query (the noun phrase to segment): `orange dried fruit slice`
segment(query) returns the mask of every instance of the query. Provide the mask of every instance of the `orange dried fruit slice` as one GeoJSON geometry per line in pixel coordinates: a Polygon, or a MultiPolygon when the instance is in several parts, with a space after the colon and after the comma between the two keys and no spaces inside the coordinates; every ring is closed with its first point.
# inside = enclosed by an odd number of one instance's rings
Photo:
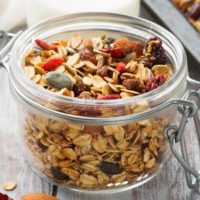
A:
{"type": "Polygon", "coordinates": [[[37,193],[31,193],[33,194],[29,194],[22,197],[21,200],[60,200],[56,197],[45,194],[37,193]]]}

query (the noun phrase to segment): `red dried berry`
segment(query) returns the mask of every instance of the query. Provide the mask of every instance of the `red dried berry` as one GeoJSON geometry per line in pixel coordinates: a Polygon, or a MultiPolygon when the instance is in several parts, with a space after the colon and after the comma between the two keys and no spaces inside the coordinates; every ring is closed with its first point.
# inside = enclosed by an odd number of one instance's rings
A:
{"type": "Polygon", "coordinates": [[[41,67],[46,71],[50,71],[54,70],[65,61],[64,60],[63,58],[51,58],[53,59],[48,59],[41,67]]]}
{"type": "Polygon", "coordinates": [[[124,52],[121,48],[117,47],[115,48],[111,48],[103,49],[99,50],[105,53],[110,54],[112,58],[124,58],[125,57],[125,53],[124,52]]]}
{"type": "Polygon", "coordinates": [[[103,96],[96,99],[98,100],[106,100],[119,99],[121,98],[120,94],[109,94],[111,95],[103,96]]]}
{"type": "Polygon", "coordinates": [[[14,200],[10,198],[5,194],[0,193],[0,200],[14,200]]]}
{"type": "Polygon", "coordinates": [[[126,64],[122,62],[119,62],[116,67],[116,70],[120,72],[122,72],[126,70],[126,64]]]}
{"type": "Polygon", "coordinates": [[[36,39],[35,42],[39,47],[45,50],[57,50],[57,46],[52,44],[48,44],[48,43],[42,40],[38,39],[36,39]]]}
{"type": "Polygon", "coordinates": [[[157,88],[165,83],[165,79],[163,75],[157,75],[150,80],[146,82],[145,87],[145,92],[148,92],[153,90],[157,88]]]}
{"type": "Polygon", "coordinates": [[[142,93],[144,91],[144,87],[143,82],[142,84],[139,80],[135,79],[127,79],[123,81],[123,86],[127,88],[125,89],[137,91],[142,93]]]}

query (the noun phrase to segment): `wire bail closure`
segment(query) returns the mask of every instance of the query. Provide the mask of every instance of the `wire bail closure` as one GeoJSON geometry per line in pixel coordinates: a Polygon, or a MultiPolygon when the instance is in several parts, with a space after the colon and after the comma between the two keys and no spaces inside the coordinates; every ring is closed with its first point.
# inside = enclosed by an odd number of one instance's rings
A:
{"type": "Polygon", "coordinates": [[[190,189],[194,189],[199,195],[200,193],[200,172],[195,169],[190,165],[187,150],[185,139],[184,137],[185,129],[187,123],[189,118],[193,118],[194,122],[197,136],[199,145],[200,145],[200,120],[198,115],[198,111],[200,107],[200,90],[198,91],[194,90],[190,91],[186,94],[184,99],[191,102],[193,104],[189,105],[187,104],[182,101],[178,106],[178,110],[179,112],[182,116],[179,126],[173,124],[169,124],[164,130],[164,135],[168,141],[170,145],[171,150],[173,154],[184,169],[185,171],[186,178],[187,184],[190,189]],[[181,155],[176,149],[176,143],[180,143],[181,151],[181,155]]]}
{"type": "Polygon", "coordinates": [[[6,64],[5,64],[8,59],[9,61],[9,54],[12,47],[19,36],[21,35],[22,31],[19,31],[19,32],[15,34],[16,33],[11,33],[0,30],[0,39],[4,40],[3,41],[3,42],[7,40],[8,38],[9,40],[10,41],[6,44],[5,45],[1,50],[0,48],[0,68],[6,66],[6,64]]]}

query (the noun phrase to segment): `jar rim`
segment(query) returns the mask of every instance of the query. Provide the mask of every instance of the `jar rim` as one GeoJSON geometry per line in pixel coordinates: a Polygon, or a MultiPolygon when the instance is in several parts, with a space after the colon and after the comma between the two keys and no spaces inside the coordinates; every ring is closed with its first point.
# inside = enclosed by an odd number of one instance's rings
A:
{"type": "MultiPolygon", "coordinates": [[[[75,105],[77,104],[80,105],[97,106],[99,105],[103,106],[122,105],[131,104],[140,101],[148,101],[149,98],[155,98],[159,93],[160,97],[168,89],[175,86],[175,82],[182,80],[187,70],[186,65],[187,61],[186,57],[185,52],[182,45],[174,35],[159,25],[147,20],[142,18],[112,13],[104,13],[91,12],[87,13],[69,14],[59,16],[45,20],[31,28],[27,29],[17,40],[12,49],[11,54],[11,65],[18,65],[15,67],[10,67],[10,74],[12,79],[13,79],[12,83],[16,85],[17,88],[28,88],[29,91],[35,91],[31,93],[35,93],[38,95],[44,96],[49,99],[53,101],[64,102],[68,102],[75,105]],[[101,22],[105,21],[107,23],[116,23],[117,20],[120,20],[120,23],[123,27],[125,23],[128,24],[127,29],[133,27],[140,28],[144,31],[150,30],[147,34],[153,36],[157,35],[162,39],[164,44],[167,42],[175,48],[177,60],[177,64],[176,69],[178,69],[171,79],[163,85],[153,91],[136,96],[122,99],[112,100],[98,100],[84,99],[74,98],[56,94],[52,92],[40,87],[32,81],[28,79],[25,75],[22,70],[21,63],[18,58],[23,55],[19,55],[19,50],[21,46],[21,41],[23,42],[26,40],[33,44],[34,34],[38,32],[42,32],[43,28],[52,24],[58,24],[59,29],[59,23],[67,20],[70,22],[79,24],[90,21],[94,24],[99,22],[94,22],[95,19],[101,22]]],[[[49,29],[48,35],[52,33],[52,29],[49,29]]],[[[47,37],[47,33],[43,33],[43,37],[47,37]]],[[[107,28],[106,26],[103,28],[107,28]]]]}

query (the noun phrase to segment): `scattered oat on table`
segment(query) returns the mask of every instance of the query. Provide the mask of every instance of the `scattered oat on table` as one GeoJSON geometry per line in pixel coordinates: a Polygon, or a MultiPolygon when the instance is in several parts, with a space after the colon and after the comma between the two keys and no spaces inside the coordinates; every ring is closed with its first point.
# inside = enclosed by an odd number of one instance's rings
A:
{"type": "Polygon", "coordinates": [[[15,182],[11,181],[6,181],[8,182],[3,183],[3,189],[6,191],[10,191],[14,190],[17,186],[17,184],[15,182]]]}

